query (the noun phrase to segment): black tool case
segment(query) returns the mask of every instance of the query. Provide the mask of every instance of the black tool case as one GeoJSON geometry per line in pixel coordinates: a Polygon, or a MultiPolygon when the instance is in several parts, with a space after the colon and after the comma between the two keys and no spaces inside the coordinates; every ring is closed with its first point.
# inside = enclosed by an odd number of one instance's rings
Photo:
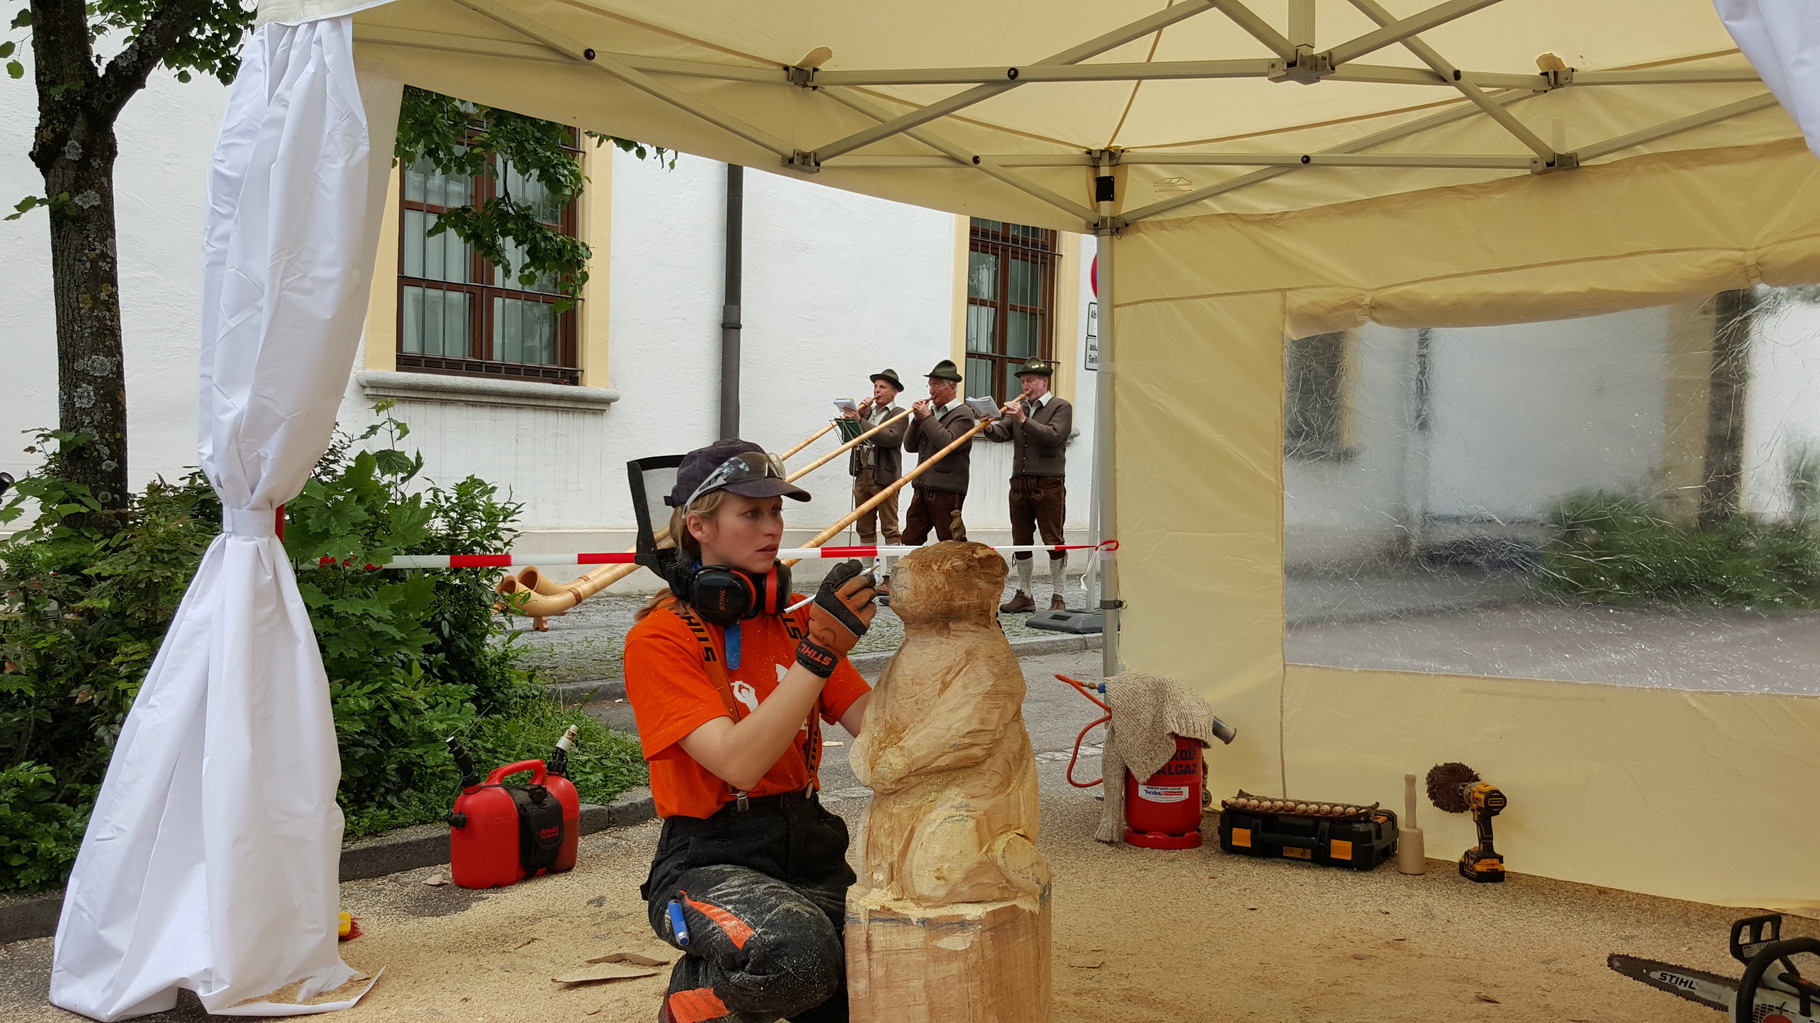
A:
{"type": "Polygon", "coordinates": [[[1221,811],[1219,825],[1220,846],[1224,851],[1256,856],[1294,859],[1367,871],[1395,854],[1399,826],[1394,811],[1375,807],[1362,816],[1338,818],[1290,813],[1259,812],[1226,808],[1221,811]]]}

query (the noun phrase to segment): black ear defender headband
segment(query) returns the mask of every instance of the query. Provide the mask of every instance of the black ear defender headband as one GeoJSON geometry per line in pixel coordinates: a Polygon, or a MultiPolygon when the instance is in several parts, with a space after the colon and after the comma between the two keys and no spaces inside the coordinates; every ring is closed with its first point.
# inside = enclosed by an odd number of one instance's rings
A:
{"type": "Polygon", "coordinates": [[[789,567],[777,561],[771,571],[756,577],[738,569],[719,565],[696,565],[678,545],[667,548],[658,548],[645,483],[646,474],[668,470],[673,474],[685,456],[668,455],[628,461],[628,478],[637,524],[636,563],[657,573],[680,600],[688,604],[706,621],[723,627],[763,614],[782,613],[789,604],[791,577],[789,567]]]}
{"type": "Polygon", "coordinates": [[[717,565],[693,566],[679,552],[672,551],[663,577],[680,600],[688,603],[705,621],[725,626],[763,614],[779,614],[788,607],[790,591],[790,568],[780,562],[775,563],[772,571],[756,577],[735,568],[717,565]]]}

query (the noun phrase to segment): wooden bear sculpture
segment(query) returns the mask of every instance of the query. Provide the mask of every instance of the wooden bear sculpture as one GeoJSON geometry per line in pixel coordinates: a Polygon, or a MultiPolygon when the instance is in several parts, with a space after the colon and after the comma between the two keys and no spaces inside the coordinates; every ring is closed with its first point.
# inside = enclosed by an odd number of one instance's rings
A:
{"type": "Polygon", "coordinates": [[[875,792],[862,826],[859,880],[848,896],[847,948],[851,1013],[853,1021],[1044,1023],[1049,1019],[1049,867],[1034,845],[1040,828],[1035,761],[1020,710],[1025,691],[1022,670],[995,618],[1007,570],[1002,557],[985,545],[950,540],[916,551],[898,562],[892,575],[891,608],[904,622],[905,640],[874,688],[864,728],[850,759],[856,775],[875,792]]]}

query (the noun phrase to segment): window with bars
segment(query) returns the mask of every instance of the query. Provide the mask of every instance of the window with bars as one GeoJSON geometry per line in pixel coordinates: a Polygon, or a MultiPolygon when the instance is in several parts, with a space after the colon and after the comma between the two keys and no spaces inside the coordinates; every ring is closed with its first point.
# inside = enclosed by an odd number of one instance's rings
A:
{"type": "Polygon", "coordinates": [[[966,365],[963,371],[965,394],[970,397],[990,397],[1001,403],[1021,393],[1014,370],[1034,357],[1053,362],[1053,318],[1057,237],[1055,231],[975,218],[971,220],[966,321],[966,365]]]}
{"type": "MultiPolygon", "coordinates": [[[[556,203],[540,184],[504,161],[473,178],[443,175],[426,160],[402,167],[397,365],[400,370],[517,378],[567,384],[579,383],[576,305],[558,312],[563,297],[549,274],[527,285],[449,232],[431,236],[429,230],[450,208],[470,204],[478,206],[494,195],[504,193],[536,210],[538,219],[568,236],[576,235],[576,203],[556,203]]],[[[579,158],[578,140],[572,130],[565,148],[579,158]]],[[[519,253],[506,246],[516,265],[519,253]]]]}

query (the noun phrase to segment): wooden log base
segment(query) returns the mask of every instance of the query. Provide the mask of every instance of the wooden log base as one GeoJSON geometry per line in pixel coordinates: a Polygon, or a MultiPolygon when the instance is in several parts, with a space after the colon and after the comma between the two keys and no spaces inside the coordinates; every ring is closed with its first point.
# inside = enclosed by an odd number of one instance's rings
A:
{"type": "Polygon", "coordinates": [[[856,889],[848,898],[846,926],[847,977],[851,1023],[1050,1023],[1050,897],[1046,889],[1038,896],[996,902],[957,904],[931,910],[909,902],[877,902],[856,889]]]}

